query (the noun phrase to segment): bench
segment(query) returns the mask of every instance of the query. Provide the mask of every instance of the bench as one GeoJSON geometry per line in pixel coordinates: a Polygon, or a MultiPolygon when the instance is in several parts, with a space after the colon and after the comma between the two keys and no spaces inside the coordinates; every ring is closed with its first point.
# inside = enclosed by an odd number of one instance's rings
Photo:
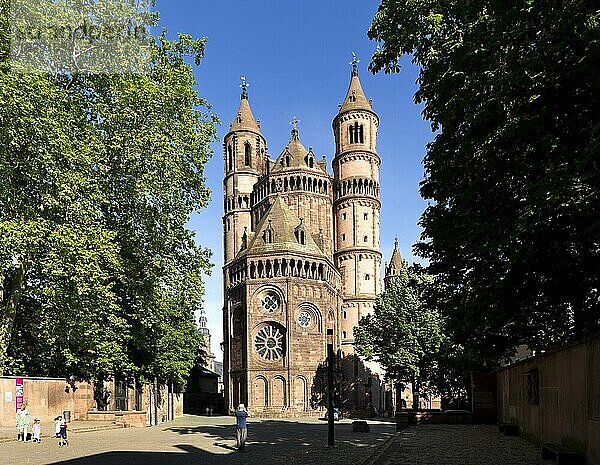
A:
{"type": "Polygon", "coordinates": [[[542,443],[541,450],[541,460],[551,460],[555,461],[557,465],[584,465],[585,462],[580,454],[576,451],[566,446],[554,443],[542,443]]]}
{"type": "Polygon", "coordinates": [[[502,422],[498,422],[499,430],[499,432],[503,433],[507,436],[519,436],[519,427],[516,425],[509,423],[502,422]]]}
{"type": "Polygon", "coordinates": [[[353,421],[352,424],[352,431],[355,432],[370,432],[370,428],[367,422],[363,420],[359,420],[361,421],[353,421]]]}

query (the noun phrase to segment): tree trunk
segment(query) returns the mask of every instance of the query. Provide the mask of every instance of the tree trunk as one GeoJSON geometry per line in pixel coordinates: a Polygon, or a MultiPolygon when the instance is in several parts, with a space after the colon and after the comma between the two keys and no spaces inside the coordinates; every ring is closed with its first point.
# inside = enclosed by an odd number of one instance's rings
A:
{"type": "Polygon", "coordinates": [[[0,377],[4,374],[6,362],[6,355],[10,341],[16,313],[20,298],[24,290],[25,274],[29,265],[23,262],[17,266],[16,270],[12,276],[4,276],[0,284],[0,377]]]}
{"type": "Polygon", "coordinates": [[[419,409],[420,397],[420,379],[417,375],[416,377],[412,377],[411,383],[412,385],[413,403],[412,407],[414,411],[419,409]]]}

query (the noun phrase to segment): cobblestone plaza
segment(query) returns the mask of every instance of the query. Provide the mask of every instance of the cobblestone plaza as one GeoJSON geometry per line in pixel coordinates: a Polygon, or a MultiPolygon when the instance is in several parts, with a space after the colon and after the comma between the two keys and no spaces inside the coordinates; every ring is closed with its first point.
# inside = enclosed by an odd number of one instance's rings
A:
{"type": "Polygon", "coordinates": [[[251,419],[249,423],[249,439],[247,451],[241,455],[235,448],[235,430],[233,417],[200,417],[186,416],[171,423],[152,428],[105,429],[71,433],[69,448],[59,448],[55,439],[44,436],[42,444],[22,443],[11,440],[0,443],[0,464],[7,465],[69,464],[74,465],[108,465],[124,463],[128,465],[170,464],[291,464],[353,464],[368,465],[375,464],[390,465],[399,463],[447,465],[531,465],[539,463],[538,448],[521,438],[503,436],[493,426],[450,425],[428,425],[411,427],[401,433],[396,433],[394,424],[388,421],[369,421],[371,433],[353,433],[350,419],[336,423],[336,448],[327,448],[327,422],[315,419],[261,420],[251,419]]]}

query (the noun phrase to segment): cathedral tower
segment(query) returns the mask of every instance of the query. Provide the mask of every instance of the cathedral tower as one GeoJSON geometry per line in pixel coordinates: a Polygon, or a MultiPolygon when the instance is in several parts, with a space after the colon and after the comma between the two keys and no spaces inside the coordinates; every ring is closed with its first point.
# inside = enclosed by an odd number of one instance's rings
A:
{"type": "Polygon", "coordinates": [[[379,169],[381,162],[376,149],[377,132],[379,123],[379,118],[372,108],[371,102],[366,99],[359,79],[356,59],[354,59],[350,85],[346,96],[333,122],[333,128],[336,146],[336,153],[333,161],[334,181],[334,197],[335,247],[334,260],[342,275],[342,296],[344,300],[341,310],[341,335],[342,349],[346,354],[353,352],[353,330],[362,316],[371,312],[377,295],[381,293],[380,274],[381,263],[380,240],[380,230],[379,169]]]}
{"type": "Polygon", "coordinates": [[[223,218],[224,238],[224,264],[229,263],[241,249],[244,232],[249,233],[251,228],[251,196],[254,186],[261,175],[265,172],[266,156],[266,142],[261,132],[259,123],[255,120],[248,101],[247,84],[243,78],[241,99],[237,113],[224,140],[224,214],[223,218]]]}

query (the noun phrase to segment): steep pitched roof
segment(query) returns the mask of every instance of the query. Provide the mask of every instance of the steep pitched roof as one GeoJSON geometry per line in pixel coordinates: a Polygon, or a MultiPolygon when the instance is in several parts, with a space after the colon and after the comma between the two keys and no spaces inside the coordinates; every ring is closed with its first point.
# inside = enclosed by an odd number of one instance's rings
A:
{"type": "Polygon", "coordinates": [[[365,95],[360,82],[356,65],[354,65],[350,84],[345,99],[340,108],[339,113],[343,113],[350,110],[364,110],[373,111],[370,103],[367,99],[365,95]]]}
{"type": "Polygon", "coordinates": [[[256,132],[260,133],[260,129],[252,113],[249,103],[247,94],[245,90],[242,94],[239,107],[235,117],[230,127],[230,131],[247,130],[256,132]]]}
{"type": "Polygon", "coordinates": [[[396,238],[393,252],[388,266],[386,270],[386,276],[391,275],[396,275],[399,271],[404,265],[403,261],[398,248],[398,239],[396,238]]]}
{"type": "Polygon", "coordinates": [[[282,195],[278,195],[270,208],[255,229],[255,234],[249,240],[248,247],[244,252],[254,254],[258,254],[280,252],[294,252],[313,255],[324,255],[307,228],[304,228],[301,220],[292,211],[287,205],[282,195]],[[302,230],[304,233],[304,244],[301,244],[296,237],[296,230],[302,230]],[[270,230],[272,235],[272,243],[267,238],[268,230],[270,230]]]}

